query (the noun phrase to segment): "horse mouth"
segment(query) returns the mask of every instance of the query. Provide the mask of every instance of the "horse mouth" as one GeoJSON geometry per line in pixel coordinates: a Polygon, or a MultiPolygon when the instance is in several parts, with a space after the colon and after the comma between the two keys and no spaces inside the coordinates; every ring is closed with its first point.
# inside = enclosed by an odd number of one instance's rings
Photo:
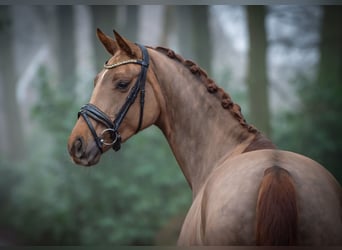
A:
{"type": "Polygon", "coordinates": [[[82,139],[78,138],[74,142],[71,147],[68,147],[68,150],[71,157],[72,162],[78,165],[83,165],[81,166],[89,167],[97,164],[99,161],[101,157],[101,153],[99,149],[97,148],[96,144],[92,145],[90,148],[86,149],[86,147],[82,139]]]}
{"type": "Polygon", "coordinates": [[[86,167],[90,167],[96,165],[99,161],[101,157],[101,153],[98,151],[94,154],[90,153],[88,157],[76,158],[78,157],[71,157],[72,160],[74,164],[80,165],[86,167]]]}

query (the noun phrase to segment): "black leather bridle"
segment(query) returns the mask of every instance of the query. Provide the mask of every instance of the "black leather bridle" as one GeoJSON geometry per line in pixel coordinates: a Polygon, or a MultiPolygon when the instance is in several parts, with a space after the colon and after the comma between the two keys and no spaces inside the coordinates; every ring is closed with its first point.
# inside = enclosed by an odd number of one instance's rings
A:
{"type": "Polygon", "coordinates": [[[81,107],[80,111],[78,113],[78,118],[82,116],[89,128],[93,136],[97,146],[101,153],[103,153],[102,146],[105,145],[112,146],[113,150],[118,151],[121,146],[121,137],[118,130],[129,109],[134,102],[138,95],[140,90],[140,114],[139,121],[136,133],[141,129],[143,118],[144,105],[145,93],[145,86],[147,70],[149,65],[149,55],[146,48],[139,44],[137,44],[140,48],[142,52],[142,60],[136,59],[132,59],[120,62],[114,64],[108,65],[107,62],[104,64],[104,68],[108,69],[112,69],[119,66],[132,63],[141,65],[141,71],[134,86],[131,89],[127,97],[125,102],[121,108],[113,122],[107,114],[106,114],[94,105],[89,103],[81,107]],[[89,118],[89,117],[100,123],[104,124],[107,128],[101,132],[100,136],[98,136],[89,118]],[[108,142],[105,141],[104,136],[107,132],[110,136],[112,141],[108,142]]]}

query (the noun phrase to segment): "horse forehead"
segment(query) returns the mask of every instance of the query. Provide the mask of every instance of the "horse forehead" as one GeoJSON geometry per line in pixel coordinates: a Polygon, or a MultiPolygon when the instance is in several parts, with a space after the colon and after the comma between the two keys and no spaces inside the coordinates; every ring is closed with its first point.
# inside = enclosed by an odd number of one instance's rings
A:
{"type": "Polygon", "coordinates": [[[98,82],[102,82],[104,77],[109,71],[108,69],[105,69],[103,70],[99,73],[97,78],[96,81],[98,82]]]}
{"type": "MultiPolygon", "coordinates": [[[[95,79],[95,86],[92,93],[90,100],[90,104],[91,103],[99,105],[99,101],[103,102],[106,98],[103,97],[106,97],[102,94],[106,93],[109,93],[109,91],[106,91],[103,87],[102,88],[103,84],[101,84],[104,80],[105,74],[106,76],[109,72],[109,70],[108,69],[104,69],[100,72],[99,72],[95,79]]],[[[107,97],[107,94],[106,95],[107,97]]]]}

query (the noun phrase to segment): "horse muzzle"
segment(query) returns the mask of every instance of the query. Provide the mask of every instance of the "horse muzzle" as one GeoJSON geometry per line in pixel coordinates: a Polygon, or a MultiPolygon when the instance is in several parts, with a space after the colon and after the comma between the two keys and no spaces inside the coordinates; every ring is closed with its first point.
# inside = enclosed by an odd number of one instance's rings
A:
{"type": "Polygon", "coordinates": [[[87,143],[82,136],[79,136],[74,139],[70,138],[69,141],[68,146],[68,150],[73,162],[76,164],[84,166],[91,166],[97,164],[99,161],[101,156],[101,152],[98,148],[95,142],[93,142],[87,143]]]}

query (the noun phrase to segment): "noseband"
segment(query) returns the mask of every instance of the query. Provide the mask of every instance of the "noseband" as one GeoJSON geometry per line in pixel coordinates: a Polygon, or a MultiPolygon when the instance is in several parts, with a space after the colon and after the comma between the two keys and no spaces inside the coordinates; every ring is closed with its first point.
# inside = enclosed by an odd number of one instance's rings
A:
{"type": "Polygon", "coordinates": [[[141,65],[141,71],[139,75],[135,84],[130,91],[124,103],[114,121],[111,121],[108,115],[107,115],[97,107],[94,105],[89,103],[81,107],[80,111],[78,113],[78,119],[81,115],[87,124],[93,136],[97,146],[101,153],[103,153],[102,146],[105,145],[112,146],[113,150],[118,151],[121,146],[121,137],[118,130],[129,109],[134,102],[138,95],[140,90],[140,114],[138,126],[136,132],[137,133],[141,128],[143,117],[144,106],[145,90],[146,75],[149,64],[149,55],[146,48],[139,44],[137,44],[140,48],[142,52],[142,60],[136,59],[132,59],[120,62],[114,64],[108,65],[107,62],[104,64],[104,68],[108,69],[112,69],[119,66],[132,63],[141,65]],[[97,134],[89,118],[89,117],[101,123],[107,127],[107,129],[103,130],[99,137],[97,134]],[[109,134],[111,141],[109,142],[105,141],[105,134],[109,134]]]}

